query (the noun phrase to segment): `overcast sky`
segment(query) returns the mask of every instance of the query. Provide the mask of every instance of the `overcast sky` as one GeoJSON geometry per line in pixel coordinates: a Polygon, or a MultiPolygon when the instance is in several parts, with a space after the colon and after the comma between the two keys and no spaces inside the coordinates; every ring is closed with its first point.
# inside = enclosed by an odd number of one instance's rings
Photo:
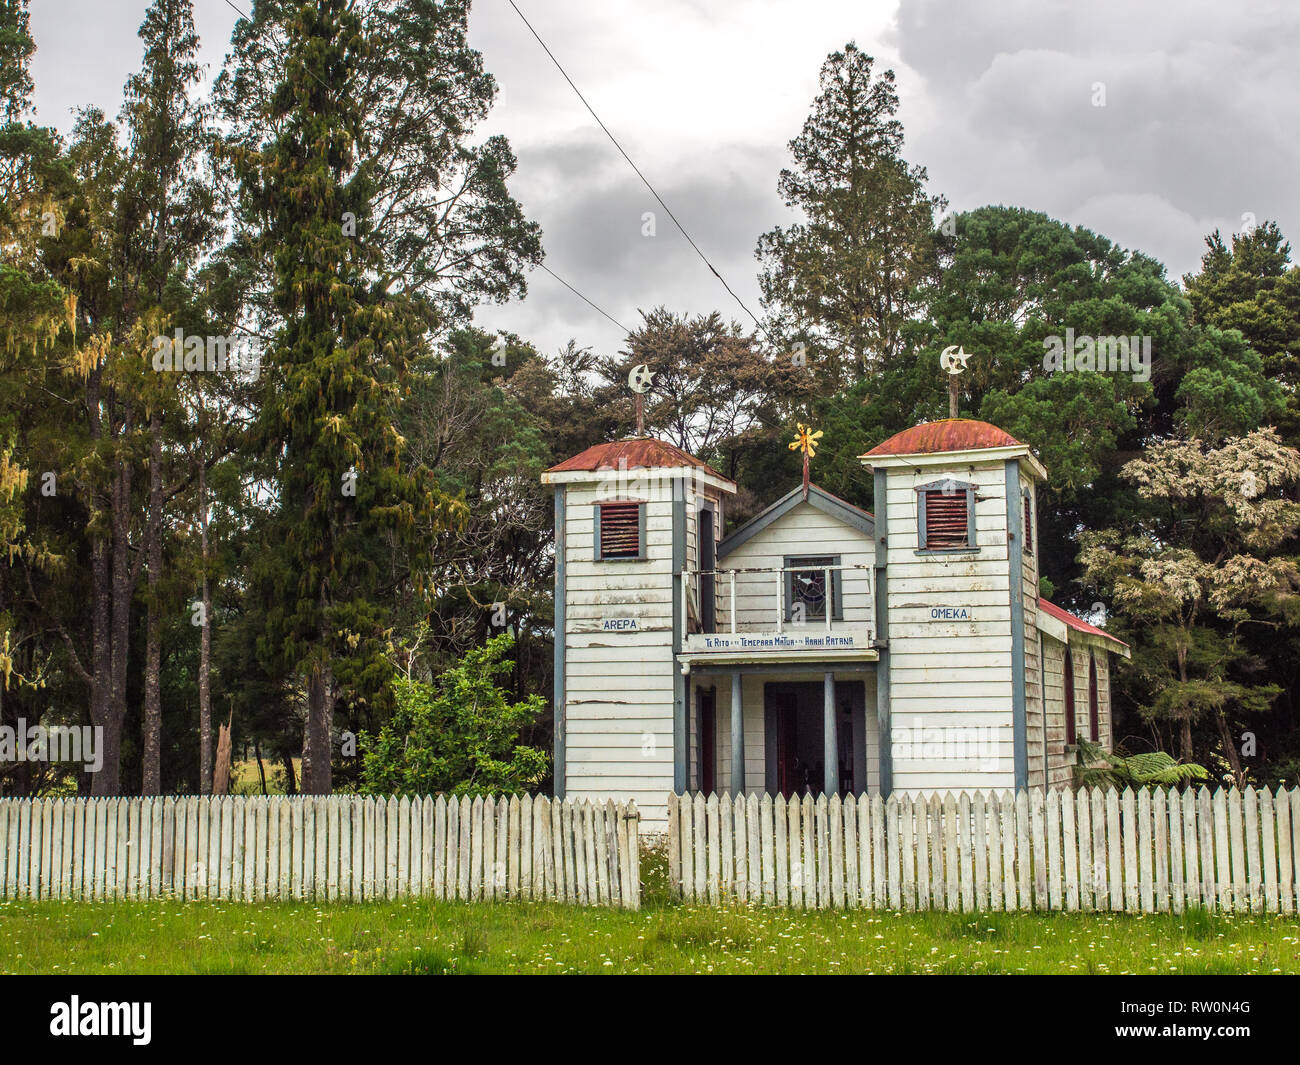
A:
{"type": "MultiPolygon", "coordinates": [[[[753,249],[760,234],[789,217],[776,192],[777,175],[811,105],[824,56],[851,40],[897,73],[907,159],[929,169],[930,187],[959,211],[997,202],[1040,210],[1161,259],[1174,279],[1196,267],[1209,231],[1238,232],[1249,219],[1273,219],[1300,246],[1300,141],[1295,132],[1300,109],[1300,6],[1292,0],[1165,0],[902,0],[515,0],[607,124],[750,309],[760,314],[753,249]]],[[[639,324],[638,310],[661,304],[686,313],[713,311],[749,322],[610,145],[506,0],[476,0],[470,37],[504,90],[484,133],[506,134],[520,159],[512,190],[542,229],[547,265],[627,327],[639,324]],[[656,236],[641,235],[646,211],[656,212],[656,236]]],[[[90,102],[116,115],[123,83],[141,59],[137,31],[148,0],[31,0],[38,118],[67,130],[73,108],[90,102]]],[[[618,350],[623,333],[542,272],[534,271],[526,302],[481,310],[480,326],[513,330],[552,353],[571,337],[604,353],[618,350]]],[[[236,15],[224,0],[194,0],[209,77],[219,68],[236,15]]]]}

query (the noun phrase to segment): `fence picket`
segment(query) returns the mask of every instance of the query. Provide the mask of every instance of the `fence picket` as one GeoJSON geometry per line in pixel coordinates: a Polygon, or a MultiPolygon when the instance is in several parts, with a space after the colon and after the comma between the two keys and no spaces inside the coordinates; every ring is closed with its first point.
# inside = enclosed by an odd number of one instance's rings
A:
{"type": "Polygon", "coordinates": [[[958,796],[958,855],[961,910],[965,912],[971,912],[975,910],[974,866],[972,850],[972,808],[970,796],[964,791],[958,796]]]}
{"type": "Polygon", "coordinates": [[[1045,799],[1044,819],[1046,838],[1046,848],[1048,875],[1048,895],[1050,909],[1059,910],[1063,908],[1062,823],[1061,796],[1059,790],[1048,790],[1045,799]]]}
{"type": "Polygon", "coordinates": [[[1033,876],[1033,898],[1035,909],[1049,909],[1046,845],[1045,808],[1046,802],[1044,792],[1035,790],[1030,797],[1030,841],[1033,876]]]}
{"type": "Polygon", "coordinates": [[[1002,849],[1001,796],[996,792],[991,791],[987,794],[986,805],[986,817],[988,836],[988,850],[987,854],[988,872],[989,910],[997,912],[1005,908],[1005,888],[1002,849]]]}
{"type": "Polygon", "coordinates": [[[1293,885],[1292,908],[1289,912],[1300,911],[1300,786],[1291,790],[1289,795],[1290,853],[1293,870],[1293,885]]]}
{"type": "Polygon", "coordinates": [[[707,871],[708,849],[706,800],[702,794],[697,794],[692,804],[691,812],[693,873],[695,880],[692,897],[694,901],[703,902],[707,899],[707,871]]]}
{"type": "Polygon", "coordinates": [[[718,794],[714,793],[708,796],[706,803],[706,823],[707,855],[705,892],[708,902],[716,903],[719,898],[721,875],[720,815],[718,794]]]}
{"type": "Polygon", "coordinates": [[[534,838],[535,819],[534,810],[534,801],[532,795],[525,795],[520,799],[519,808],[520,835],[519,842],[520,898],[531,899],[538,897],[535,890],[536,862],[536,844],[534,838]]]}
{"type": "Polygon", "coordinates": [[[928,910],[932,906],[931,879],[932,874],[930,853],[931,841],[930,806],[923,795],[918,795],[914,802],[915,814],[917,818],[917,909],[928,910]]]}
{"type": "Polygon", "coordinates": [[[1252,787],[1247,787],[1243,795],[1246,873],[1248,884],[1246,888],[1246,905],[1251,912],[1260,912],[1263,908],[1263,887],[1260,851],[1260,829],[1257,791],[1252,787]]]}
{"type": "Polygon", "coordinates": [[[1185,906],[1185,887],[1184,880],[1185,862],[1183,849],[1184,845],[1183,810],[1182,796],[1175,792],[1170,792],[1168,798],[1169,875],[1170,909],[1176,913],[1183,913],[1185,906]]]}
{"type": "Polygon", "coordinates": [[[1183,843],[1183,864],[1179,872],[1183,882],[1185,907],[1195,907],[1201,904],[1200,852],[1198,840],[1196,796],[1194,790],[1190,788],[1181,795],[1183,843]]]}
{"type": "Polygon", "coordinates": [[[1229,806],[1227,796],[1223,789],[1219,789],[1212,798],[1214,826],[1214,849],[1217,895],[1220,907],[1227,912],[1231,912],[1233,908],[1232,883],[1229,848],[1229,806]]]}
{"type": "Polygon", "coordinates": [[[744,798],[746,810],[747,847],[748,870],[747,877],[747,898],[750,904],[759,905],[762,897],[762,875],[761,825],[759,803],[757,794],[752,793],[744,798]]]}
{"type": "Polygon", "coordinates": [[[846,908],[855,909],[862,905],[859,883],[858,831],[857,816],[858,804],[856,796],[850,795],[844,801],[842,810],[844,837],[844,875],[846,908]]]}
{"type": "Polygon", "coordinates": [[[495,799],[491,796],[476,799],[475,812],[477,833],[479,841],[479,854],[475,868],[476,885],[475,899],[495,899],[495,880],[493,867],[495,862],[496,844],[495,819],[495,799]]]}
{"type": "Polygon", "coordinates": [[[1219,901],[1218,888],[1218,859],[1215,848],[1215,834],[1213,804],[1208,788],[1203,786],[1197,790],[1197,813],[1199,861],[1199,874],[1201,881],[1201,904],[1207,908],[1213,909],[1219,901]]]}
{"type": "Polygon", "coordinates": [[[972,801],[973,823],[973,847],[975,907],[980,912],[989,910],[988,861],[988,825],[985,793],[977,791],[972,801]]]}
{"type": "Polygon", "coordinates": [[[789,879],[789,905],[795,908],[803,908],[803,880],[804,872],[803,868],[801,824],[802,818],[802,803],[797,796],[790,799],[787,808],[787,836],[789,879]]]}
{"type": "Polygon", "coordinates": [[[1142,911],[1153,912],[1153,881],[1152,848],[1153,839],[1152,808],[1150,789],[1143,788],[1137,798],[1138,880],[1142,911]]]}
{"type": "MultiPolygon", "coordinates": [[[[1300,789],[1202,789],[1096,790],[883,797],[671,796],[673,894],[699,903],[736,901],[810,909],[874,907],[975,911],[1030,908],[1181,912],[1200,904],[1228,912],[1295,913],[1300,789]]],[[[230,900],[430,897],[459,899],[554,898],[592,905],[639,906],[639,816],[631,804],[509,796],[387,798],[221,797],[0,800],[0,897],[117,899],[204,898],[230,900]]]]}
{"type": "Polygon", "coordinates": [[[553,802],[544,796],[534,801],[534,838],[535,852],[534,863],[535,881],[534,898],[558,899],[555,862],[553,802]]]}
{"type": "Polygon", "coordinates": [[[783,908],[791,904],[789,883],[790,867],[790,854],[788,840],[789,815],[786,800],[783,794],[778,794],[773,804],[773,854],[774,876],[774,904],[783,908]]]}
{"type": "Polygon", "coordinates": [[[1076,835],[1077,854],[1076,852],[1077,902],[1078,908],[1090,912],[1094,907],[1093,885],[1091,875],[1093,863],[1090,795],[1086,790],[1080,789],[1073,794],[1072,800],[1075,810],[1074,828],[1076,835]]]}
{"type": "Polygon", "coordinates": [[[1275,801],[1278,865],[1279,908],[1282,913],[1289,914],[1295,912],[1294,869],[1295,855],[1292,848],[1291,806],[1287,792],[1283,788],[1279,788],[1275,801]]]}
{"type": "Polygon", "coordinates": [[[1270,913],[1278,913],[1279,907],[1276,844],[1275,834],[1276,824],[1273,794],[1266,788],[1261,788],[1259,795],[1259,821],[1262,844],[1263,876],[1263,892],[1264,908],[1270,913]]]}
{"type": "Polygon", "coordinates": [[[1169,818],[1165,792],[1158,789],[1151,798],[1152,821],[1154,854],[1154,908],[1162,913],[1170,908],[1170,895],[1168,881],[1169,855],[1169,818]]]}
{"type": "Polygon", "coordinates": [[[958,854],[958,811],[955,798],[950,792],[943,802],[943,841],[946,908],[951,911],[960,909],[959,883],[960,868],[958,854]]]}

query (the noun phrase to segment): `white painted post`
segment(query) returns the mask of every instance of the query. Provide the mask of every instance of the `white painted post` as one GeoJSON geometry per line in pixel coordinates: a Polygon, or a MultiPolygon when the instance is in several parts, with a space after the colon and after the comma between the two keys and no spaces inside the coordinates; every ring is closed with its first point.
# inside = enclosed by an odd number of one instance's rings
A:
{"type": "Polygon", "coordinates": [[[783,632],[784,618],[784,584],[785,568],[777,569],[776,592],[777,614],[777,631],[779,635],[783,632]]]}

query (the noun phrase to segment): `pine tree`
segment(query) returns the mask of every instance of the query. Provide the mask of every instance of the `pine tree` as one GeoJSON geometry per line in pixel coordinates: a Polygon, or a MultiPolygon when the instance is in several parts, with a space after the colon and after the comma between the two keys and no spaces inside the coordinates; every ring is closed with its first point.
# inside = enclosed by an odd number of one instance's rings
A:
{"type": "Polygon", "coordinates": [[[303,758],[303,792],[316,795],[331,791],[331,733],[335,701],[342,697],[365,698],[387,680],[383,575],[374,546],[384,537],[405,537],[440,502],[428,476],[402,468],[403,441],[392,425],[391,410],[400,398],[402,376],[421,337],[420,316],[410,301],[384,290],[386,265],[372,236],[372,176],[357,164],[357,134],[363,119],[358,73],[367,46],[360,19],[346,0],[325,0],[297,9],[287,23],[289,45],[282,62],[283,80],[269,101],[266,122],[276,134],[259,150],[237,145],[229,150],[242,183],[245,211],[260,224],[258,239],[274,264],[271,302],[280,323],[264,373],[258,438],[276,462],[276,509],[252,579],[267,622],[257,650],[267,661],[301,675],[306,705],[303,758]]]}
{"type": "Polygon", "coordinates": [[[1221,329],[1238,329],[1250,346],[1261,356],[1266,374],[1284,387],[1287,407],[1278,424],[1284,439],[1293,444],[1300,441],[1300,266],[1291,261],[1291,249],[1275,222],[1266,222],[1247,231],[1233,235],[1229,245],[1217,230],[1206,239],[1207,250],[1201,261],[1201,273],[1184,275],[1184,287],[1198,322],[1221,329]]]}
{"type": "MultiPolygon", "coordinates": [[[[60,229],[63,197],[70,182],[54,133],[25,122],[31,108],[30,59],[35,47],[29,31],[27,0],[0,0],[0,723],[12,726],[19,715],[34,723],[41,717],[40,704],[23,703],[43,688],[56,651],[28,596],[28,572],[49,573],[60,563],[50,535],[31,523],[28,501],[46,482],[26,437],[40,419],[31,402],[61,335],[66,340],[70,318],[68,293],[49,272],[42,253],[60,229]]],[[[0,780],[0,793],[31,793],[32,764],[24,762],[13,769],[14,782],[0,780]]]]}
{"type": "MultiPolygon", "coordinates": [[[[119,209],[123,236],[123,303],[127,316],[156,323],[160,334],[167,324],[184,319],[194,328],[194,300],[188,285],[201,253],[213,243],[216,221],[214,199],[198,174],[197,166],[207,134],[202,111],[190,97],[200,77],[191,0],[153,0],[138,33],[144,45],[143,69],[127,81],[123,118],[129,145],[119,209]]],[[[141,381],[148,412],[148,493],[141,551],[146,562],[147,584],[142,760],[142,793],[157,794],[161,791],[161,640],[164,605],[162,591],[166,501],[179,491],[174,482],[188,478],[187,469],[171,469],[163,454],[174,455],[190,433],[189,412],[181,393],[203,394],[212,379],[210,374],[186,375],[161,371],[141,381]]],[[[211,787],[211,715],[205,684],[201,684],[201,732],[200,789],[205,795],[211,787]]],[[[205,612],[202,619],[205,635],[211,623],[205,612]]]]}
{"type": "Polygon", "coordinates": [[[759,239],[757,254],[763,266],[759,285],[774,328],[790,340],[802,340],[828,361],[833,378],[862,373],[870,366],[893,361],[903,349],[902,327],[914,305],[914,289],[932,268],[934,251],[933,212],[943,210],[945,200],[925,194],[926,169],[909,165],[901,156],[903,137],[893,71],[874,75],[874,59],[849,43],[842,52],[831,53],[821,70],[820,92],[800,136],[789,143],[795,166],[781,172],[778,188],[787,206],[802,212],[804,220],[785,228],[777,227],[759,239]]]}

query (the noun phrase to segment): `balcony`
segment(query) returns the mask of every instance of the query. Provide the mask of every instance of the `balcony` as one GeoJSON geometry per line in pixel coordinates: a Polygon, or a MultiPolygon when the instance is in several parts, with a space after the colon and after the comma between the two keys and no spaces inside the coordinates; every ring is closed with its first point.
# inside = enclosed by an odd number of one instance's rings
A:
{"type": "Polygon", "coordinates": [[[805,563],[797,566],[703,570],[686,570],[680,576],[681,612],[686,621],[682,653],[693,661],[771,660],[772,656],[800,660],[835,658],[874,658],[874,607],[868,566],[805,563]]]}

